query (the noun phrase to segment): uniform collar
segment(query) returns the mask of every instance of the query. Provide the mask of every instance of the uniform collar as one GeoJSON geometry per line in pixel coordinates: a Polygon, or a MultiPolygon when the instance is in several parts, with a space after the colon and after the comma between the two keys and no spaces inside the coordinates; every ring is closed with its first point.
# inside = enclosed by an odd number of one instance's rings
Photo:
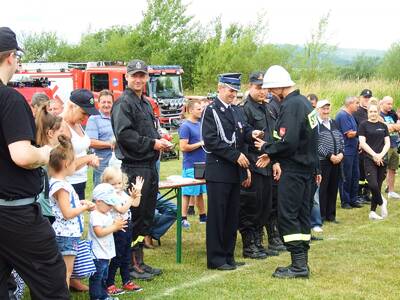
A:
{"type": "Polygon", "coordinates": [[[226,103],[223,101],[218,97],[217,98],[222,105],[227,109],[229,109],[227,108],[231,106],[231,105],[226,103]]]}

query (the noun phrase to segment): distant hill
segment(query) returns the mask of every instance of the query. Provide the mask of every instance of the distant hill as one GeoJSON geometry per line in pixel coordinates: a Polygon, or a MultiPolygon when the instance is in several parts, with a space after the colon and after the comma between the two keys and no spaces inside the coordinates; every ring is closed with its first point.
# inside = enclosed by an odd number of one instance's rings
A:
{"type": "MultiPolygon", "coordinates": [[[[343,65],[347,65],[352,63],[353,59],[360,55],[364,55],[370,57],[374,57],[381,58],[384,56],[386,51],[382,50],[372,49],[367,49],[345,48],[337,48],[337,49],[334,56],[334,61],[336,64],[343,65]]],[[[304,46],[286,44],[281,44],[276,46],[284,48],[289,47],[293,49],[297,52],[303,51],[304,46]]]]}
{"type": "Polygon", "coordinates": [[[336,59],[336,63],[345,65],[351,63],[353,59],[360,55],[364,55],[369,57],[373,57],[382,58],[385,54],[386,51],[382,50],[372,49],[363,49],[343,48],[338,48],[336,51],[335,55],[336,59]]]}

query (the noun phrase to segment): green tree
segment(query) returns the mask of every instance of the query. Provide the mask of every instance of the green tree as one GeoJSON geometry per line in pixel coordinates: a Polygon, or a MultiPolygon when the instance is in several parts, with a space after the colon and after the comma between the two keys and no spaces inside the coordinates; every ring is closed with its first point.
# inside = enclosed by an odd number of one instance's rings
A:
{"type": "Polygon", "coordinates": [[[381,62],[380,58],[377,57],[367,56],[365,54],[361,54],[354,59],[350,65],[341,68],[339,76],[343,79],[351,79],[355,80],[362,79],[369,79],[373,77],[377,74],[377,70],[381,62]]]}
{"type": "Polygon", "coordinates": [[[327,33],[329,22],[330,13],[325,14],[327,15],[322,16],[316,29],[311,32],[311,39],[304,46],[303,54],[299,61],[300,61],[300,74],[297,75],[306,82],[311,82],[325,78],[333,71],[332,56],[336,49],[336,46],[332,46],[328,44],[328,40],[327,33]]]}
{"type": "Polygon", "coordinates": [[[388,50],[383,58],[382,63],[380,67],[380,72],[385,78],[390,79],[399,80],[400,78],[400,42],[399,42],[392,44],[389,50],[388,50]]]}
{"type": "Polygon", "coordinates": [[[60,49],[67,47],[67,43],[59,38],[55,32],[43,32],[39,33],[28,33],[22,34],[22,42],[23,48],[27,51],[24,57],[24,61],[52,61],[54,57],[58,56],[60,49]]]}

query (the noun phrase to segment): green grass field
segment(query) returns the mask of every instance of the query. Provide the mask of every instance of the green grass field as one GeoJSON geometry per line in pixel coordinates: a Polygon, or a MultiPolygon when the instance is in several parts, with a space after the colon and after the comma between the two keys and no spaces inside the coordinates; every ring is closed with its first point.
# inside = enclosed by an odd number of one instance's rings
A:
{"type": "MultiPolygon", "coordinates": [[[[205,225],[199,224],[197,217],[189,217],[192,227],[183,231],[183,263],[179,265],[175,263],[175,225],[162,239],[162,246],[152,250],[146,250],[146,263],[163,268],[164,274],[149,282],[137,282],[145,289],[138,293],[121,295],[118,299],[400,299],[400,229],[400,202],[389,201],[389,217],[383,221],[373,222],[368,220],[369,207],[347,210],[338,209],[337,217],[341,224],[329,224],[324,226],[323,241],[312,242],[310,256],[311,277],[307,280],[285,280],[273,279],[271,275],[275,268],[289,263],[290,258],[288,253],[264,260],[241,259],[241,240],[239,234],[236,251],[237,260],[246,262],[245,266],[231,272],[210,271],[206,269],[205,234],[205,225]]],[[[173,174],[180,174],[181,161],[175,160],[161,163],[162,178],[173,174]]],[[[89,299],[87,294],[72,293],[72,299],[89,299]]],[[[120,284],[120,277],[116,278],[120,284]]]]}

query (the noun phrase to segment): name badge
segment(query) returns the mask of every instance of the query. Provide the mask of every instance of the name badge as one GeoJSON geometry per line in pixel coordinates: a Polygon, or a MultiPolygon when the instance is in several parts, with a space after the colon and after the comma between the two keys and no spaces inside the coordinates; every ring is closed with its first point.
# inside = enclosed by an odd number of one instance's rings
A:
{"type": "Polygon", "coordinates": [[[311,128],[312,129],[313,129],[317,126],[318,122],[317,116],[317,112],[314,108],[314,110],[308,114],[308,121],[311,128]]]}

